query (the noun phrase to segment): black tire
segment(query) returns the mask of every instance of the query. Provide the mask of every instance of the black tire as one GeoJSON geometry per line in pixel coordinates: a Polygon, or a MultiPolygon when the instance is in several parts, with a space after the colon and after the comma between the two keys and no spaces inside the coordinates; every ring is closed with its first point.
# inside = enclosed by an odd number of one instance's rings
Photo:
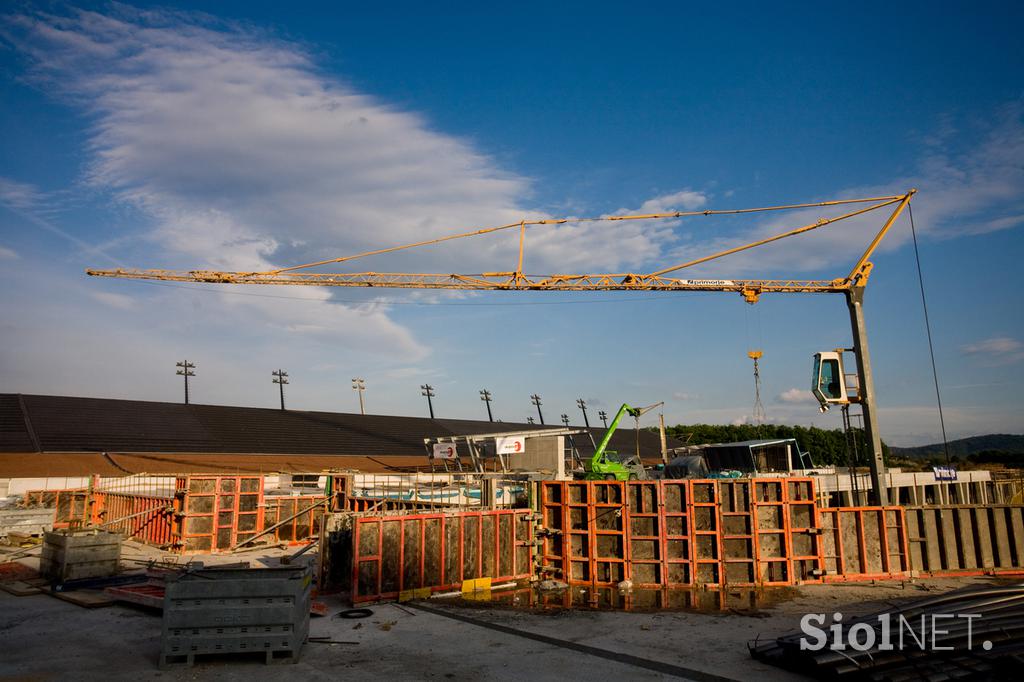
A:
{"type": "Polygon", "coordinates": [[[606,474],[604,478],[607,481],[613,481],[617,480],[616,476],[613,474],[606,474]]]}
{"type": "Polygon", "coordinates": [[[368,617],[373,615],[373,610],[366,608],[354,608],[339,612],[335,616],[336,618],[351,619],[359,619],[368,617]]]}
{"type": "Polygon", "coordinates": [[[628,476],[628,480],[631,481],[635,481],[639,479],[635,473],[630,473],[628,476]]]}

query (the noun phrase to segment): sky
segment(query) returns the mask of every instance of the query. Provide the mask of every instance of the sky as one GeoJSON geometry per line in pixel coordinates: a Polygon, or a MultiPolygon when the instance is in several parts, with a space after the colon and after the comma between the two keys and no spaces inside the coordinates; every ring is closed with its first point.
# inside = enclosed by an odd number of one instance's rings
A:
{"type": "MultiPolygon", "coordinates": [[[[248,3],[109,3],[7,2],[0,13],[0,391],[173,401],[184,399],[176,361],[195,362],[194,403],[277,407],[271,370],[286,369],[288,408],[357,412],[351,378],[365,377],[369,413],[427,415],[420,385],[431,384],[438,417],[486,419],[479,390],[490,390],[495,418],[519,422],[537,414],[529,396],[540,394],[545,422],[583,421],[575,400],[584,398],[590,414],[663,401],[666,423],[749,423],[755,388],[748,350],[761,349],[761,394],[768,422],[836,427],[839,411],[821,415],[808,389],[812,355],[852,343],[848,314],[841,294],[767,294],[753,307],[731,292],[460,292],[302,287],[233,287],[89,278],[86,267],[267,270],[527,219],[754,207],[917,192],[912,206],[948,438],[1023,431],[1024,323],[1015,276],[1024,250],[1024,50],[1017,34],[1024,10],[1013,3],[909,3],[894,17],[889,4],[861,3],[856,9],[783,3],[699,7],[678,3],[520,3],[497,10],[484,3],[248,3]]],[[[882,437],[893,446],[932,443],[942,439],[909,214],[904,212],[874,255],[865,307],[882,437]]],[[[648,272],[834,215],[841,210],[819,208],[788,212],[530,228],[523,267],[527,273],[648,272]]],[[[846,276],[883,221],[874,213],[686,271],[697,277],[827,278],[846,276]]],[[[497,234],[333,266],[334,271],[471,273],[515,268],[516,240],[497,234]]]]}

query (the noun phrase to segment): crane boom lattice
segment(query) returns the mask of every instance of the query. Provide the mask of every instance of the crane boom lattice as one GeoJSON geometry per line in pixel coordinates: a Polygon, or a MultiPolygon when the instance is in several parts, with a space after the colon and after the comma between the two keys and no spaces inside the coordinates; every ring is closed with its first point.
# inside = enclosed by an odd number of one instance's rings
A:
{"type": "Polygon", "coordinates": [[[267,285],[288,285],[467,290],[570,291],[723,291],[739,293],[749,302],[756,302],[762,293],[840,293],[865,283],[872,267],[868,259],[916,190],[901,195],[840,200],[745,209],[711,210],[634,215],[528,220],[335,258],[266,271],[250,271],[131,269],[88,269],[87,274],[100,277],[200,283],[267,285]],[[522,269],[528,227],[573,223],[663,220],[698,216],[729,215],[865,204],[841,215],[825,218],[758,240],[647,273],[617,273],[526,275],[522,269]],[[894,208],[849,275],[832,279],[688,279],[668,275],[723,257],[801,234],[888,207],[894,208]],[[470,238],[512,229],[519,229],[519,245],[516,266],[513,270],[472,274],[440,273],[384,273],[369,271],[338,273],[309,272],[314,268],[460,239],[470,238]]]}

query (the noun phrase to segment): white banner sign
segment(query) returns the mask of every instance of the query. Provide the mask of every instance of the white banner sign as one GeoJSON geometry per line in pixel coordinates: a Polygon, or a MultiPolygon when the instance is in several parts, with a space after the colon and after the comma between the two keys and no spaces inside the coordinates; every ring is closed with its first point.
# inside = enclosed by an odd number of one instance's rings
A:
{"type": "Polygon", "coordinates": [[[455,443],[438,443],[433,445],[433,459],[441,459],[452,460],[457,459],[458,455],[456,445],[455,443]]]}
{"type": "Polygon", "coordinates": [[[508,455],[521,454],[525,452],[525,437],[517,436],[515,437],[500,437],[496,438],[496,447],[498,455],[508,455]]]}

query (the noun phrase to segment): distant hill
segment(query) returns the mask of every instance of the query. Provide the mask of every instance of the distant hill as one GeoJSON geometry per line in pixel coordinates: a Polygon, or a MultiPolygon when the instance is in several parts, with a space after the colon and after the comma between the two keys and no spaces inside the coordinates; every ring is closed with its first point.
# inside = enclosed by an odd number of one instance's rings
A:
{"type": "MultiPolygon", "coordinates": [[[[1024,435],[1000,434],[990,434],[949,441],[949,455],[964,458],[983,451],[997,451],[1009,453],[1024,453],[1024,435]]],[[[945,452],[942,442],[923,446],[905,448],[890,446],[891,453],[896,457],[909,458],[928,458],[938,456],[944,456],[945,452]]]]}

